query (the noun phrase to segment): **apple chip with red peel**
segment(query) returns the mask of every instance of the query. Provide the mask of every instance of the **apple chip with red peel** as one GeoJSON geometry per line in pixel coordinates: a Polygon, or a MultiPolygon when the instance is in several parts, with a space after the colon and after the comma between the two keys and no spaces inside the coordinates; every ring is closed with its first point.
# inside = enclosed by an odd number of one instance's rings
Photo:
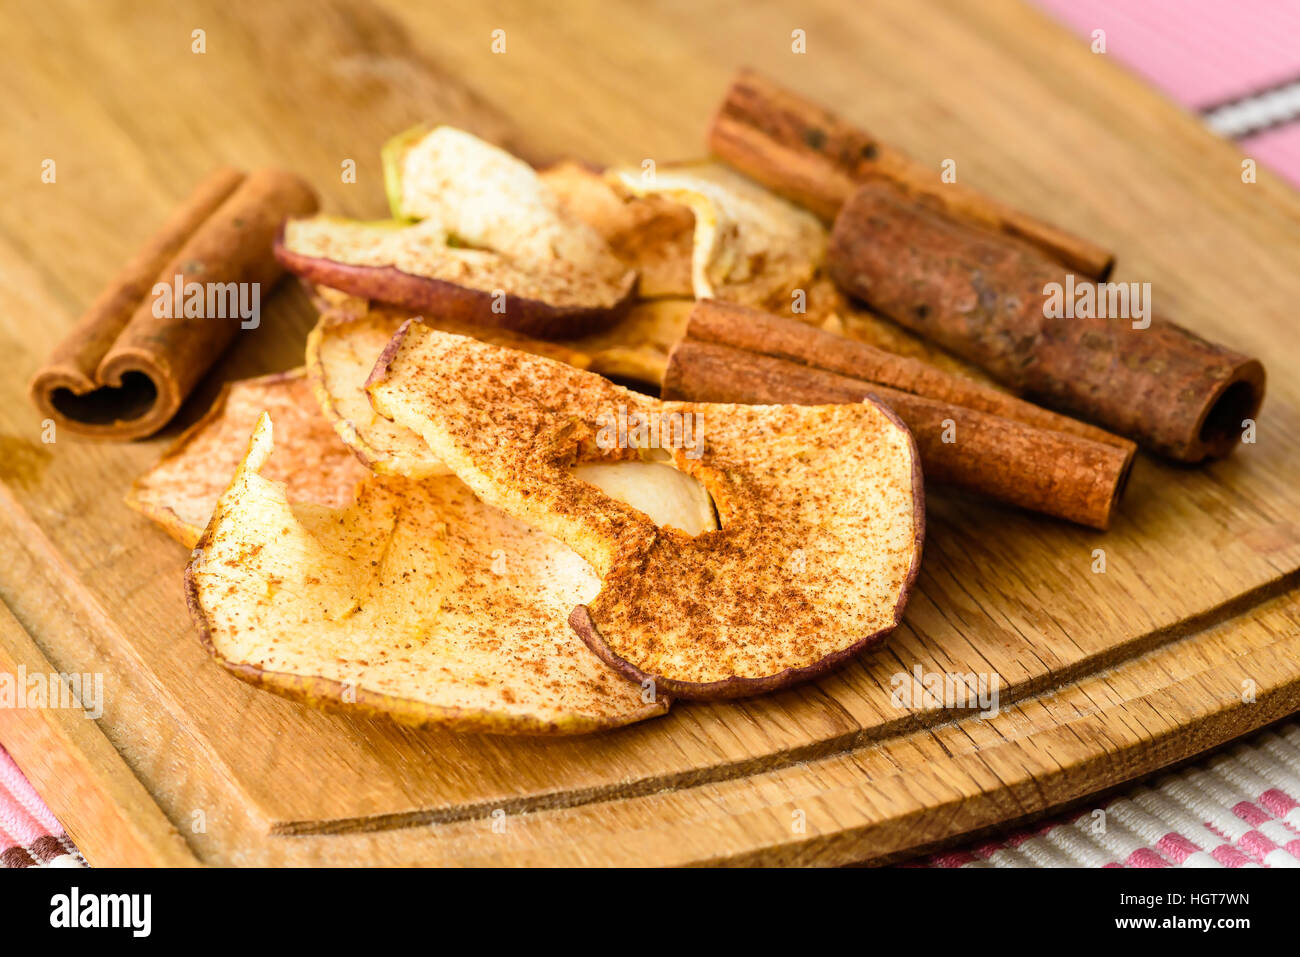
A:
{"type": "Polygon", "coordinates": [[[880,639],[897,625],[919,564],[924,524],[923,495],[917,452],[911,434],[877,402],[827,406],[744,406],[657,401],[562,364],[408,323],[377,364],[368,387],[376,409],[413,431],[483,500],[567,544],[590,562],[601,580],[600,594],[575,606],[570,621],[594,653],[632,679],[653,681],[661,692],[688,698],[728,698],[779,688],[824,673],[880,639]],[[710,492],[721,528],[693,535],[656,521],[574,475],[574,465],[652,458],[660,454],[710,492]]]}
{"type": "Polygon", "coordinates": [[[336,436],[320,412],[303,369],[299,369],[226,384],[208,412],[178,438],[154,467],[134,482],[126,503],[160,525],[170,536],[192,548],[207,524],[216,503],[246,451],[248,437],[262,412],[269,412],[280,425],[281,438],[277,452],[265,469],[266,477],[285,482],[289,501],[340,507],[352,501],[356,486],[368,473],[336,436]]]}
{"type": "Polygon", "coordinates": [[[665,713],[669,701],[607,667],[566,625],[569,608],[594,596],[600,584],[588,564],[569,548],[482,502],[454,476],[416,480],[372,475],[358,487],[355,503],[343,508],[291,505],[282,484],[263,477],[272,453],[271,420],[265,415],[259,419],[245,457],[219,501],[185,574],[190,605],[208,651],[233,674],[264,688],[318,707],[387,716],[411,725],[503,734],[575,734],[616,727],[665,713]]]}
{"type": "Polygon", "coordinates": [[[531,167],[502,150],[451,127],[439,127],[403,146],[392,162],[398,170],[398,207],[406,219],[375,223],[320,216],[289,220],[275,249],[284,267],[307,280],[357,296],[464,323],[506,328],[545,338],[580,335],[611,323],[631,297],[636,278],[595,230],[562,210],[556,198],[531,167]]]}

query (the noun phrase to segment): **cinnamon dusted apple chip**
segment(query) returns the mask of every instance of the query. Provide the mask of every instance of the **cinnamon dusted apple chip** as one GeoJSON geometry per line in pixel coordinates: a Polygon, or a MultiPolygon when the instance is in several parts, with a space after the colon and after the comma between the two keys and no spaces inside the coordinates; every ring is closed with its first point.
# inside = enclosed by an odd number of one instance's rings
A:
{"type": "Polygon", "coordinates": [[[277,453],[266,466],[266,477],[285,482],[289,501],[339,507],[351,502],[356,485],[368,473],[339,440],[321,414],[303,369],[228,383],[207,413],[177,439],[156,465],[134,483],[126,503],[159,524],[172,537],[193,548],[247,448],[248,437],[262,412],[269,412],[280,425],[281,437],[277,453]]]}
{"type": "Polygon", "coordinates": [[[308,280],[367,299],[477,325],[497,326],[549,338],[579,335],[612,322],[631,295],[636,278],[592,227],[564,212],[555,196],[527,164],[471,135],[449,127],[439,127],[426,134],[405,140],[387,156],[399,219],[371,224],[324,215],[290,220],[276,246],[277,259],[289,270],[308,280]]]}
{"type": "Polygon", "coordinates": [[[343,314],[323,313],[308,338],[306,349],[307,369],[323,416],[360,461],[377,474],[396,474],[414,478],[450,474],[449,470],[428,453],[422,443],[414,442],[409,431],[374,412],[363,387],[376,360],[403,320],[386,314],[343,314]]]}
{"type": "Polygon", "coordinates": [[[393,341],[373,373],[368,391],[377,410],[421,435],[432,452],[486,501],[566,543],[590,562],[602,581],[599,595],[576,606],[570,620],[588,646],[612,666],[671,695],[692,698],[735,697],[785,686],[827,671],[881,638],[897,625],[917,571],[923,534],[923,496],[916,449],[911,436],[892,414],[874,402],[829,406],[745,406],[659,402],[572,367],[409,323],[393,341]],[[638,460],[667,454],[672,466],[697,480],[713,498],[721,528],[694,534],[662,525],[574,475],[574,464],[638,460]]]}
{"type": "Polygon", "coordinates": [[[569,608],[594,596],[599,584],[588,564],[567,547],[479,501],[463,483],[451,476],[421,480],[372,476],[359,486],[355,503],[344,508],[290,505],[283,485],[262,475],[272,454],[272,420],[261,416],[242,464],[221,499],[186,571],[188,601],[209,652],[232,673],[266,689],[319,707],[385,715],[412,725],[506,734],[573,734],[620,726],[664,713],[669,705],[604,665],[565,624],[569,608]]]}
{"type": "MultiPolygon", "coordinates": [[[[374,472],[415,477],[450,474],[413,434],[374,412],[363,386],[382,351],[410,313],[356,299],[334,301],[322,314],[306,343],[306,366],[324,417],[331,423],[344,443],[374,472]]],[[[430,321],[434,327],[474,336],[512,348],[531,351],[584,368],[590,362],[587,356],[576,349],[535,339],[503,329],[467,326],[454,320],[430,321]]]]}
{"type": "Polygon", "coordinates": [[[818,219],[719,163],[699,162],[672,166],[661,166],[650,176],[639,170],[622,170],[612,174],[618,183],[637,196],[663,196],[687,206],[694,214],[692,281],[694,296],[780,310],[788,307],[797,291],[808,291],[825,259],[827,232],[818,219]]]}
{"type": "MultiPolygon", "coordinates": [[[[418,433],[375,412],[364,386],[378,358],[405,320],[385,308],[359,310],[356,302],[335,304],[335,312],[323,316],[307,342],[308,365],[322,409],[346,445],[376,474],[421,478],[453,474],[430,449],[418,433]]],[[[661,462],[634,458],[611,463],[599,462],[574,466],[574,474],[622,502],[633,503],[659,524],[670,524],[692,534],[716,527],[712,503],[699,483],[661,462]]],[[[531,340],[527,350],[581,368],[586,358],[562,345],[531,340]]],[[[518,348],[523,338],[504,333],[493,344],[518,348]]]]}

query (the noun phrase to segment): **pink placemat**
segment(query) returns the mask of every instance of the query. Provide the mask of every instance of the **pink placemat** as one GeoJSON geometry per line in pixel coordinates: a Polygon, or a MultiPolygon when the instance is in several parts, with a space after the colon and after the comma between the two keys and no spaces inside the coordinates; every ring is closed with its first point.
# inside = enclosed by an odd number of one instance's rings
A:
{"type": "Polygon", "coordinates": [[[84,860],[63,831],[62,827],[22,774],[6,750],[0,747],[0,867],[21,868],[34,866],[73,867],[85,866],[84,860]]]}
{"type": "MultiPolygon", "coordinates": [[[[1104,806],[971,848],[928,859],[929,866],[1300,867],[1300,725],[1289,725],[1151,786],[1141,788],[1104,806]]],[[[1262,0],[1032,0],[1090,43],[1095,30],[1105,30],[1106,55],[1113,56],[1183,105],[1202,113],[1214,129],[1237,139],[1245,153],[1300,186],[1300,3],[1262,0]]],[[[84,866],[84,861],[8,755],[0,747],[0,867],[84,866]]]]}
{"type": "Polygon", "coordinates": [[[1185,107],[1199,112],[1214,130],[1239,142],[1244,155],[1254,159],[1300,187],[1300,4],[1289,0],[1031,0],[1037,6],[1081,36],[1081,41],[1092,45],[1095,31],[1104,31],[1105,55],[1112,56],[1185,107]]]}
{"type": "Polygon", "coordinates": [[[1300,868],[1300,724],[1293,723],[1260,735],[1194,766],[1097,806],[958,851],[935,855],[917,863],[933,867],[1068,867],[1151,868],[1171,867],[1234,868],[1241,867],[1300,868]]]}
{"type": "Polygon", "coordinates": [[[1300,70],[1300,5],[1288,0],[1032,0],[1035,5],[1090,41],[1094,30],[1105,30],[1106,51],[1182,104],[1198,111],[1297,79],[1300,70]]]}

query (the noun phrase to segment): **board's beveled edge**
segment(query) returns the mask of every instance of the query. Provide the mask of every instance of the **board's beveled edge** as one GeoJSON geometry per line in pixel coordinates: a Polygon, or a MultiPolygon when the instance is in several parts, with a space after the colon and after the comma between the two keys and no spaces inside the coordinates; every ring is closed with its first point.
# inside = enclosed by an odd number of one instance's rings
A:
{"type": "MultiPolygon", "coordinates": [[[[63,826],[84,857],[93,866],[196,866],[199,862],[188,845],[95,722],[78,710],[48,708],[0,708],[0,740],[63,826]]],[[[0,601],[0,670],[15,674],[21,665],[27,675],[54,675],[58,673],[6,605],[0,601]]]]}
{"type": "MultiPolygon", "coordinates": [[[[818,790],[811,800],[763,805],[730,817],[728,822],[744,834],[746,847],[692,854],[690,829],[706,827],[706,821],[682,821],[660,808],[662,845],[681,849],[679,858],[654,862],[681,865],[859,864],[907,856],[908,851],[949,843],[969,833],[1015,821],[1040,817],[1101,791],[1119,787],[1250,734],[1300,710],[1300,673],[1292,670],[1282,682],[1258,687],[1256,700],[1248,703],[1238,693],[1210,702],[1162,732],[1144,738],[1134,731],[1146,716],[1185,710],[1205,692],[1204,676],[1229,664],[1244,666],[1272,658],[1284,663],[1300,660],[1299,628],[1248,654],[1219,661],[1211,668],[1076,718],[949,756],[949,766],[970,774],[969,784],[995,760],[1020,772],[1014,780],[1000,779],[998,789],[958,791],[932,803],[919,802],[905,812],[873,817],[873,802],[890,800],[883,793],[884,780],[861,780],[848,787],[818,790]],[[840,826],[833,832],[800,836],[792,831],[790,813],[815,802],[828,804],[830,815],[840,826]],[[1084,760],[1063,764],[1065,746],[1082,743],[1090,731],[1100,743],[1084,760]],[[1114,739],[1117,727],[1131,734],[1126,742],[1114,739]],[[1015,801],[1015,813],[1006,813],[1006,802],[1015,801]]],[[[1291,621],[1300,620],[1300,589],[1272,599],[1262,607],[1192,635],[1078,684],[1108,682],[1151,656],[1195,654],[1198,642],[1227,636],[1277,610],[1287,611],[1291,621]]],[[[794,790],[793,781],[822,779],[827,763],[852,762],[871,746],[764,773],[781,793],[794,790]]],[[[924,792],[927,785],[941,786],[943,771],[929,763],[897,772],[895,784],[911,793],[924,792]]],[[[582,818],[599,814],[599,806],[585,806],[568,811],[543,812],[534,818],[540,822],[550,814],[572,814],[575,843],[600,844],[596,826],[582,818]]],[[[608,842],[606,863],[627,866],[644,865],[630,834],[608,842]]],[[[545,863],[533,855],[506,852],[467,857],[460,862],[473,865],[524,865],[545,863]]],[[[755,783],[749,778],[708,785],[707,804],[721,806],[727,793],[755,783]]],[[[598,850],[555,846],[548,849],[548,863],[574,863],[598,850]]],[[[1039,704],[1039,695],[1021,701],[1010,710],[1025,713],[1039,704]]],[[[662,795],[649,795],[618,804],[662,801],[662,795]]],[[[944,727],[955,735],[964,734],[960,720],[944,727]]],[[[917,728],[915,735],[933,735],[941,729],[917,728]]],[[[1048,698],[1072,690],[1050,691],[1048,698]]]]}

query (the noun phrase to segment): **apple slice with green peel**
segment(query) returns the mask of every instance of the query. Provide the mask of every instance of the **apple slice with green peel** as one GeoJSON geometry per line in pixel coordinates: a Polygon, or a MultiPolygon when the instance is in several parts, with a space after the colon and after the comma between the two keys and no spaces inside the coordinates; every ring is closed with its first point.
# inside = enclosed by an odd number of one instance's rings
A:
{"type": "Polygon", "coordinates": [[[593,228],[564,211],[549,188],[528,165],[500,149],[450,127],[438,127],[422,135],[410,133],[390,149],[387,178],[398,219],[375,225],[323,215],[289,221],[276,245],[276,257],[289,270],[310,281],[357,296],[460,322],[505,328],[544,338],[577,337],[613,322],[630,300],[637,278],[593,228]]]}
{"type": "Polygon", "coordinates": [[[754,406],[661,402],[567,365],[407,323],[378,361],[368,386],[374,408],[421,436],[432,452],[484,500],[568,545],[590,562],[602,581],[599,595],[575,608],[569,622],[593,651],[618,671],[675,697],[730,698],[780,688],[825,673],[881,639],[897,625],[918,571],[924,527],[923,490],[915,442],[895,416],[876,402],[822,406],[754,406]],[[573,466],[638,461],[650,450],[668,451],[672,466],[700,483],[716,505],[718,528],[691,534],[628,505],[575,474],[573,466]],[[665,436],[685,435],[685,416],[695,417],[691,442],[664,442],[665,436]],[[615,417],[620,423],[618,442],[606,431],[615,417]]]}
{"type": "Polygon", "coordinates": [[[402,191],[403,159],[409,148],[431,132],[432,127],[428,124],[418,124],[390,138],[381,148],[381,164],[384,177],[385,191],[392,217],[409,224],[421,217],[410,215],[404,208],[402,191]]]}
{"type": "Polygon", "coordinates": [[[542,261],[559,258],[581,263],[610,255],[608,247],[592,228],[579,229],[579,221],[558,215],[558,199],[530,165],[501,149],[454,127],[438,126],[421,134],[418,129],[402,134],[389,151],[396,195],[396,219],[437,222],[456,243],[473,248],[491,248],[515,258],[542,261]]]}

